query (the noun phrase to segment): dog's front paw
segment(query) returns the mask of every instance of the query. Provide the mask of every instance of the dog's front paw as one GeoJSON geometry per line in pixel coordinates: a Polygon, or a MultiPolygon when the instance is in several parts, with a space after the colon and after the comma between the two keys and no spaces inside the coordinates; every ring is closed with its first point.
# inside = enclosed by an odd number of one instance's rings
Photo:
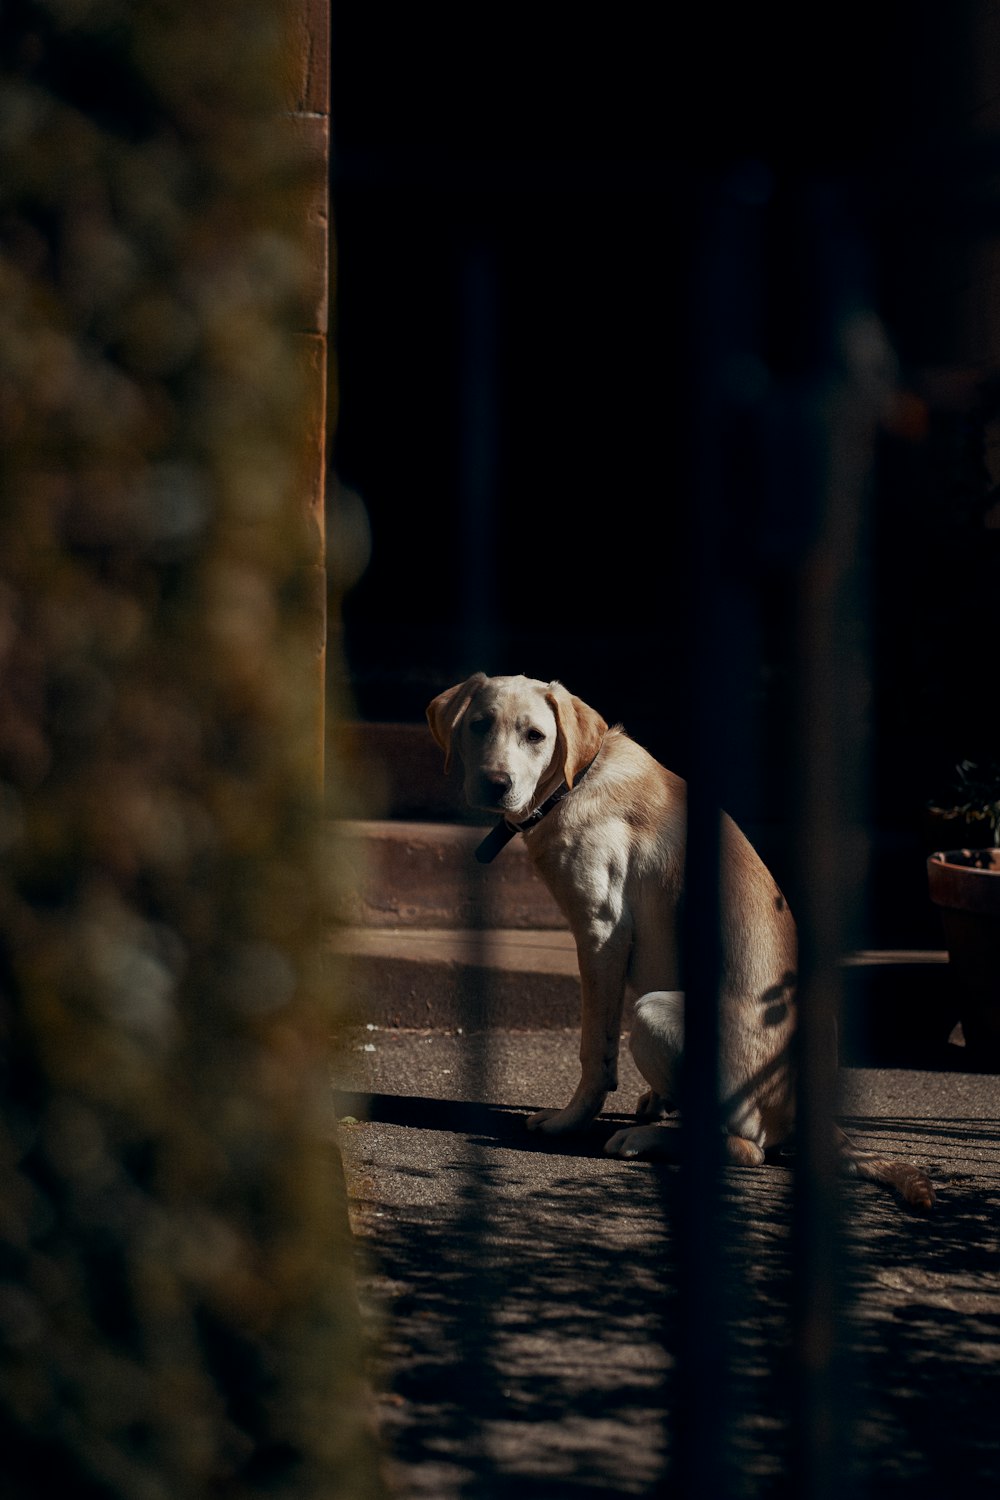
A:
{"type": "Polygon", "coordinates": [[[542,1109],[529,1115],[526,1122],[528,1129],[548,1134],[561,1134],[580,1129],[593,1118],[593,1113],[571,1106],[560,1109],[542,1109]]]}

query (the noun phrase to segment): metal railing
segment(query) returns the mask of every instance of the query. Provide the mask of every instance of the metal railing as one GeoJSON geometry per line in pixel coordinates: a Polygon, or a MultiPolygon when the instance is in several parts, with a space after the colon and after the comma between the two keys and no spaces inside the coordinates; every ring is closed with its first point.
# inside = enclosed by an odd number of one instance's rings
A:
{"type": "MultiPolygon", "coordinates": [[[[799,911],[798,1119],[788,1296],[790,1359],[782,1388],[787,1426],[789,1494],[819,1500],[841,1493],[853,1413],[843,1366],[844,1252],[832,1122],[836,1108],[838,961],[848,934],[860,847],[858,794],[864,747],[856,705],[862,692],[864,605],[858,579],[859,542],[874,426],[891,362],[851,269],[864,261],[842,202],[807,192],[780,210],[790,242],[778,254],[803,254],[816,271],[811,284],[794,283],[795,306],[771,306],[770,315],[797,327],[792,371],[771,375],[753,342],[772,269],[761,247],[776,185],[760,167],[698,190],[699,228],[692,238],[687,362],[691,371],[686,532],[688,590],[678,610],[688,655],[683,713],[687,721],[688,833],[683,948],[686,989],[681,1184],[661,1202],[677,1288],[671,1310],[659,1309],[672,1372],[662,1389],[670,1455],[661,1493],[723,1499],[748,1492],[735,1451],[734,1310],[740,1228],[724,1186],[718,1100],[719,832],[734,753],[755,728],[739,719],[749,698],[739,674],[747,659],[732,647],[754,602],[742,554],[734,570],[732,505],[753,464],[779,474],[787,455],[768,452],[768,403],[783,404],[782,440],[807,457],[772,503],[788,525],[781,563],[789,603],[785,628],[799,638],[794,690],[801,712],[781,743],[765,749],[779,758],[790,790],[787,810],[797,829],[798,892],[812,892],[799,911]]],[[[472,428],[463,463],[471,576],[481,578],[483,508],[492,480],[495,450],[481,413],[495,382],[491,370],[497,287],[480,252],[469,261],[464,379],[472,428]]],[[[490,1310],[482,1307],[466,1328],[467,1378],[485,1384],[494,1381],[490,1310]]],[[[488,660],[494,627],[487,584],[467,595],[468,637],[488,660]]],[[[471,1183],[462,1233],[486,1244],[491,1209],[488,1191],[471,1183]]],[[[482,1098],[489,1034],[481,1038],[469,1086],[482,1098]]],[[[488,995],[476,1009],[488,1016],[488,995]]]]}

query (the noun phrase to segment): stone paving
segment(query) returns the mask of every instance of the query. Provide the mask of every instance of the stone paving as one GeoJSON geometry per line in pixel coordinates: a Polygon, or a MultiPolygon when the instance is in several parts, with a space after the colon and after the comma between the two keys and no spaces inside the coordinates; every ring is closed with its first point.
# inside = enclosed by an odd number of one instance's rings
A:
{"type": "MultiPolygon", "coordinates": [[[[603,1140],[626,1119],[641,1085],[628,1059],[607,1113],[580,1139],[553,1143],[526,1132],[526,1109],[564,1099],[576,1081],[576,1030],[423,1031],[373,1027],[353,1031],[341,1051],[335,1084],[386,1469],[393,1498],[565,1500],[653,1494],[670,1474],[680,1301],[675,1256],[680,1169],[670,1164],[622,1163],[601,1155],[603,1140]]],[[[845,1178],[842,1190],[845,1310],[840,1339],[844,1483],[868,1497],[997,1496],[1000,1478],[1000,1078],[971,1070],[962,1048],[950,1047],[936,1069],[844,1069],[841,1119],[859,1145],[891,1148],[928,1166],[940,1191],[932,1216],[911,1215],[885,1190],[845,1178]]],[[[731,1399],[725,1472],[733,1496],[790,1496],[790,1296],[793,1163],[787,1158],[750,1171],[728,1170],[723,1193],[728,1226],[725,1283],[731,1399]]]]}

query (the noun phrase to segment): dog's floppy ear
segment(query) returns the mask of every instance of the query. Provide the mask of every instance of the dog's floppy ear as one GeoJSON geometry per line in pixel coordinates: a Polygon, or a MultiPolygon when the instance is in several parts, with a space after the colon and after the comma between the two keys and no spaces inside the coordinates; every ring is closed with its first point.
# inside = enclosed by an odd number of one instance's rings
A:
{"type": "Polygon", "coordinates": [[[546,700],[554,711],[557,727],[557,751],[562,760],[563,778],[568,788],[572,788],[576,777],[589,765],[599,751],[608,726],[600,715],[557,682],[551,682],[546,693],[546,700]]]}
{"type": "Polygon", "coordinates": [[[452,737],[472,698],[488,679],[484,673],[479,672],[435,697],[427,707],[426,716],[435,741],[445,753],[445,773],[450,769],[452,737]]]}

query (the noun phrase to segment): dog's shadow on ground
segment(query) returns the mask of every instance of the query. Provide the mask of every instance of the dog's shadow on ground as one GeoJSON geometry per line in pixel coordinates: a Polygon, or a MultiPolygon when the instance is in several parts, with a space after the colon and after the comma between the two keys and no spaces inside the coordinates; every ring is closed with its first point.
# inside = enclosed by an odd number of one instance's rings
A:
{"type": "MultiPolygon", "coordinates": [[[[526,1107],[443,1099],[426,1096],[382,1093],[353,1093],[338,1090],[334,1100],[338,1118],[348,1116],[374,1123],[459,1134],[483,1145],[511,1147],[554,1155],[584,1157],[603,1156],[607,1141],[619,1130],[635,1123],[635,1115],[625,1112],[606,1112],[581,1130],[558,1136],[528,1129],[526,1122],[532,1110],[526,1107]]],[[[679,1128],[668,1125],[667,1129],[679,1135],[679,1128]]]]}

